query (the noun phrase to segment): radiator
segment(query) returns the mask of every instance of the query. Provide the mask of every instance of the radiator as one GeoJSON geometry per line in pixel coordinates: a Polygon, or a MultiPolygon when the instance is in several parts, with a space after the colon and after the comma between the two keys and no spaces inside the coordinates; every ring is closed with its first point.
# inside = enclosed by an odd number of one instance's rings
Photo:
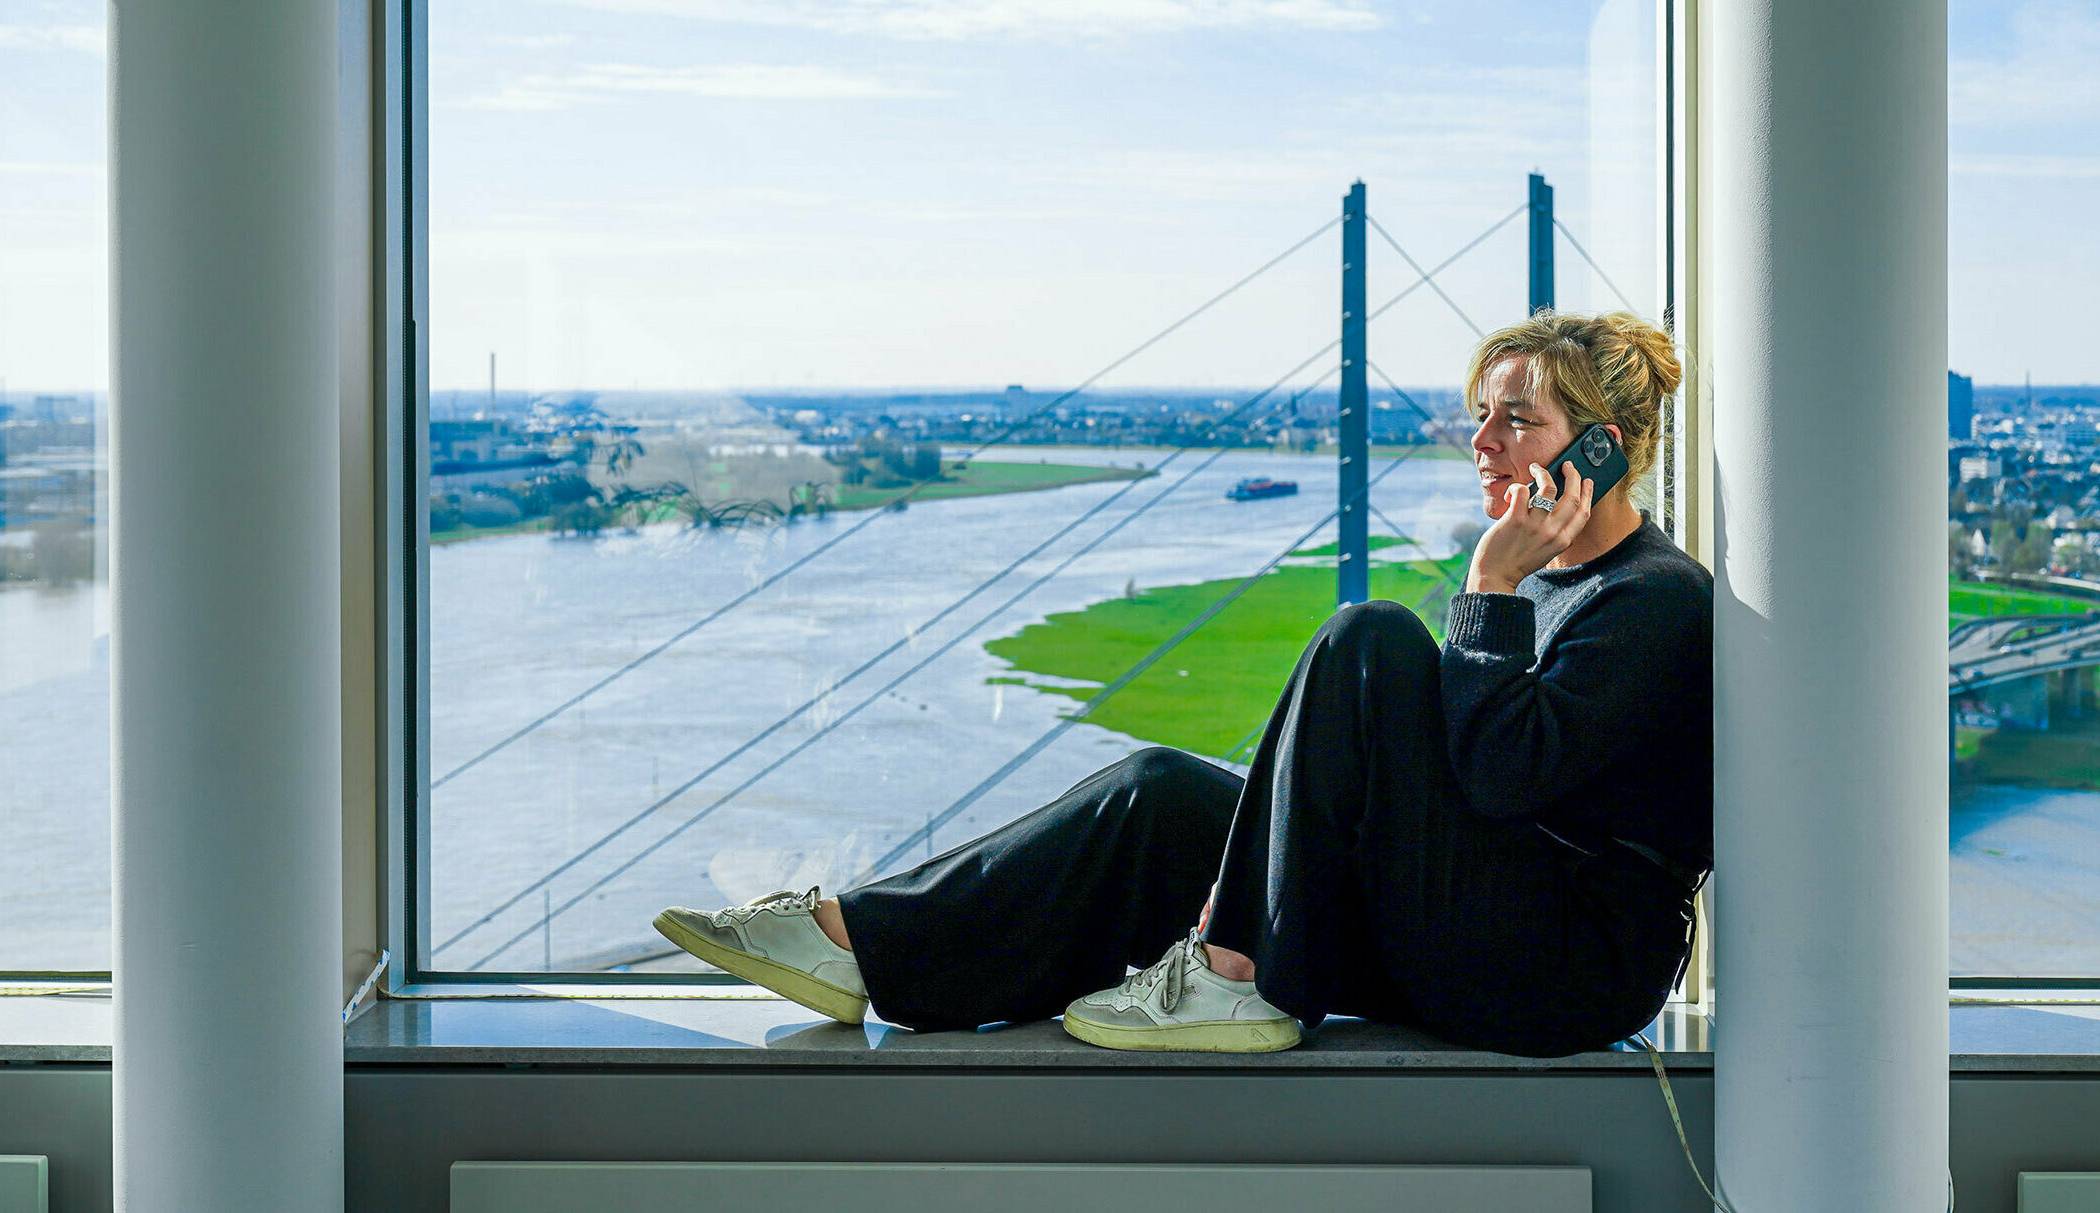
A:
{"type": "Polygon", "coordinates": [[[18,1155],[0,1155],[0,1213],[48,1213],[48,1162],[46,1156],[18,1155]]]}
{"type": "Polygon", "coordinates": [[[2019,1172],[2017,1213],[2100,1213],[2100,1172],[2083,1173],[2065,1172],[2019,1172]]]}
{"type": "Polygon", "coordinates": [[[1499,1213],[1590,1213],[1591,1173],[1581,1166],[1431,1166],[1178,1164],[666,1163],[477,1161],[452,1164],[450,1213],[701,1213],[763,1209],[849,1209],[859,1213],[1059,1213],[1088,1208],[1204,1210],[1208,1213],[1404,1213],[1408,1211],[1495,1210],[1499,1213]]]}

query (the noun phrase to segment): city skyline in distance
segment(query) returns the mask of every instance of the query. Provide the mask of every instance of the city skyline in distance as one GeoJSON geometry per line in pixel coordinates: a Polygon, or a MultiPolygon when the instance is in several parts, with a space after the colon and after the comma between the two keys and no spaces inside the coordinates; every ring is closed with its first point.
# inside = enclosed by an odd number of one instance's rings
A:
{"type": "MultiPolygon", "coordinates": [[[[989,383],[824,384],[810,385],[730,385],[722,387],[611,387],[587,385],[562,385],[539,388],[499,387],[499,395],[514,408],[536,399],[584,396],[608,398],[687,396],[697,398],[834,397],[852,399],[923,394],[930,397],[982,396],[994,400],[1018,386],[1037,404],[1071,390],[1072,385],[989,383]]],[[[1273,388],[1268,384],[1213,384],[1127,383],[1097,385],[1075,393],[1071,401],[1077,405],[1123,396],[1182,395],[1193,397],[1243,397],[1265,390],[1280,395],[1311,388],[1315,394],[1334,395],[1332,383],[1316,387],[1306,380],[1273,388]]],[[[2049,398],[2079,393],[2100,403],[2100,380],[2053,383],[2018,381],[1995,383],[1971,378],[1974,392],[1998,397],[2031,392],[2036,404],[2048,404],[2049,398]]],[[[40,400],[89,403],[99,408],[107,405],[108,389],[46,386],[16,391],[0,380],[0,404],[13,408],[18,419],[40,400]]],[[[472,413],[471,402],[488,397],[485,386],[432,388],[433,413],[441,397],[463,413],[472,413]]],[[[1457,392],[1459,383],[1400,383],[1407,393],[1457,392]]],[[[1380,383],[1371,390],[1373,398],[1392,398],[1392,390],[1380,383]]]]}

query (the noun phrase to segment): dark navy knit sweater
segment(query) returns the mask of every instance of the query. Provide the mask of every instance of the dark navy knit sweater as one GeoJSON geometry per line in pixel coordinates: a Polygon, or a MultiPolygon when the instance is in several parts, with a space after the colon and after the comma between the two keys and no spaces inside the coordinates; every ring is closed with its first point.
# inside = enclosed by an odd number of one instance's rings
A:
{"type": "Polygon", "coordinates": [[[1540,569],[1520,582],[1513,593],[1461,593],[1452,598],[1441,662],[1441,683],[1452,764],[1466,799],[1479,813],[1506,818],[1531,818],[1584,844],[1614,836],[1646,845],[1690,867],[1710,868],[1712,860],[1712,576],[1657,528],[1643,510],[1641,527],[1604,554],[1573,567],[1540,569]]]}

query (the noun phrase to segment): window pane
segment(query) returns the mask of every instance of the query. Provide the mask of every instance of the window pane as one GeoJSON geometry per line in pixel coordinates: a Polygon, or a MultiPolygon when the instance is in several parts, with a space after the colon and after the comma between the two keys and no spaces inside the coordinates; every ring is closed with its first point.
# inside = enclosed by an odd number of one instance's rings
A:
{"type": "Polygon", "coordinates": [[[108,634],[106,487],[107,290],[103,4],[66,0],[9,5],[0,16],[0,970],[104,970],[110,966],[108,634]]]}
{"type": "Polygon", "coordinates": [[[1304,643],[1335,601],[1334,504],[1339,261],[1335,229],[1077,395],[1067,394],[1204,300],[1331,220],[1353,179],[1369,189],[1369,299],[1392,299],[1426,267],[1464,255],[1370,324],[1373,474],[1406,457],[1373,488],[1373,594],[1409,602],[1435,624],[1482,514],[1454,398],[1476,330],[1522,317],[1530,296],[1529,173],[1552,187],[1553,298],[1564,308],[1658,311],[1656,33],[1651,2],[1375,5],[1349,0],[1172,6],[1108,21],[1099,5],[519,5],[437,0],[429,8],[431,952],[432,969],[684,968],[648,925],[664,904],[710,906],[897,869],[993,828],[1148,742],[1240,760],[1304,643]],[[1302,553],[1023,763],[1007,766],[1266,560],[1302,553]],[[1297,494],[1227,499],[1243,479],[1293,482],[1297,494]],[[938,474],[898,512],[871,509],[938,474]]]}
{"type": "Polygon", "coordinates": [[[2100,977],[2100,711],[2095,707],[2093,663],[2100,651],[2100,470],[2100,365],[2087,326],[2089,284],[2100,276],[2100,247],[2090,226],[2100,177],[2100,95],[2074,67],[2100,47],[2100,17],[2090,6],[1955,2],[1950,9],[1950,294],[1949,457],[1950,665],[1962,692],[1950,697],[1951,968],[1955,975],[2100,977]]]}

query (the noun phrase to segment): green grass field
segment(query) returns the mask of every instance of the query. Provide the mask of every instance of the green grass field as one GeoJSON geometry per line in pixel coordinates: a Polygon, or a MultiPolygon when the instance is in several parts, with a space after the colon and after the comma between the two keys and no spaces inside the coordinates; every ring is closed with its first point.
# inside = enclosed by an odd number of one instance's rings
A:
{"type": "Polygon", "coordinates": [[[431,543],[435,546],[443,546],[472,540],[529,534],[544,533],[551,529],[551,518],[539,516],[500,526],[482,527],[467,526],[431,532],[431,543]]]}
{"type": "Polygon", "coordinates": [[[2100,787],[2100,718],[2069,720],[2058,717],[2046,733],[2014,729],[1973,729],[1957,725],[1956,747],[1965,777],[1986,781],[2084,789],[2100,787]]]}
{"type": "MultiPolygon", "coordinates": [[[[1401,537],[1374,534],[1367,537],[1369,551],[1374,553],[1386,548],[1398,547],[1405,548],[1412,546],[1412,540],[1401,537]]],[[[1289,558],[1310,557],[1333,557],[1338,553],[1339,545],[1336,541],[1320,545],[1294,550],[1289,558]]],[[[1331,559],[1328,563],[1329,568],[1334,567],[1331,559]]]]}
{"type": "MultiPolygon", "coordinates": [[[[913,494],[908,504],[941,499],[1048,490],[1083,483],[1130,480],[1156,476],[1157,471],[1120,467],[1097,467],[1049,463],[973,462],[948,466],[943,473],[951,479],[930,483],[913,494]]],[[[909,488],[878,488],[834,486],[835,509],[852,510],[879,507],[906,494],[909,488]]]]}
{"type": "Polygon", "coordinates": [[[2100,602],[2061,594],[1973,581],[1950,580],[1950,628],[1979,618],[2007,615],[2081,614],[2100,609],[2100,602]]]}
{"type": "MultiPolygon", "coordinates": [[[[1956,726],[1955,751],[1962,778],[2067,788],[2100,788],[2100,718],[2074,720],[2057,717],[2048,732],[1956,726]]],[[[1950,581],[1950,627],[1975,619],[1997,616],[2081,614],[2100,610],[2100,601],[2015,587],[1969,581],[1950,581]]]]}
{"type": "MultiPolygon", "coordinates": [[[[1295,550],[1287,561],[1086,718],[1091,722],[1154,743],[1245,762],[1246,753],[1230,753],[1271,710],[1305,643],[1334,608],[1334,543],[1295,550]]],[[[1102,601],[1080,611],[1060,613],[985,646],[1012,666],[1012,672],[989,681],[1026,686],[1084,702],[1237,584],[1238,578],[1148,589],[1133,598],[1102,601]],[[1037,683],[1029,675],[1046,675],[1094,684],[1077,688],[1037,683]]],[[[2100,786],[2100,722],[2038,735],[1957,728],[1957,755],[1977,774],[2074,786],[2100,786]]],[[[1389,559],[1372,566],[1372,595],[1414,605],[1441,644],[1441,596],[1424,601],[1447,575],[1461,584],[1469,554],[1460,553],[1440,562],[1389,559]]],[[[1950,582],[1950,625],[1991,615],[2079,613],[2100,608],[2099,601],[1975,582],[1950,582]]],[[[1373,551],[1407,544],[1393,536],[1372,536],[1373,551]]]]}
{"type": "MultiPolygon", "coordinates": [[[[1414,458],[1472,460],[1472,454],[1466,446],[1439,442],[1419,444],[1371,444],[1369,454],[1372,459],[1388,458],[1412,452],[1414,458]]],[[[1052,451],[1069,448],[1094,450],[1111,449],[1134,454],[1148,452],[1166,453],[1181,449],[1171,446],[1147,444],[1116,445],[1111,448],[1097,445],[1057,443],[1031,444],[1025,448],[1052,451]]],[[[1246,447],[1234,449],[1243,453],[1292,457],[1319,457],[1331,459],[1339,454],[1337,444],[1319,444],[1311,451],[1292,450],[1281,447],[1246,447]]]]}
{"type": "MultiPolygon", "coordinates": [[[[1087,717],[1088,721],[1151,742],[1225,758],[1273,708],[1295,662],[1318,627],[1333,611],[1336,586],[1331,544],[1328,559],[1278,567],[1087,717]]],[[[1159,588],[1064,613],[987,643],[987,650],[1014,666],[1013,674],[989,680],[1028,686],[1083,702],[1231,590],[1240,577],[1159,588]],[[1043,685],[1030,680],[1031,673],[1094,683],[1092,688],[1043,685]]],[[[1468,553],[1443,560],[1375,563],[1371,571],[1371,594],[1417,607],[1439,642],[1442,592],[1463,581],[1468,553]]],[[[1317,557],[1320,548],[1295,551],[1293,557],[1317,557]]]]}
{"type": "MultiPolygon", "coordinates": [[[[917,492],[906,505],[929,500],[1048,490],[1083,483],[1130,480],[1157,476],[1156,470],[1043,463],[975,462],[945,472],[951,479],[930,484],[917,492]]],[[[546,532],[552,528],[550,518],[540,517],[495,527],[462,527],[432,533],[432,544],[442,545],[476,539],[546,532]]],[[[907,488],[871,488],[834,485],[834,510],[848,511],[878,508],[906,494],[907,488]]],[[[662,505],[644,517],[622,520],[637,522],[669,521],[681,517],[674,508],[662,505]]]]}

